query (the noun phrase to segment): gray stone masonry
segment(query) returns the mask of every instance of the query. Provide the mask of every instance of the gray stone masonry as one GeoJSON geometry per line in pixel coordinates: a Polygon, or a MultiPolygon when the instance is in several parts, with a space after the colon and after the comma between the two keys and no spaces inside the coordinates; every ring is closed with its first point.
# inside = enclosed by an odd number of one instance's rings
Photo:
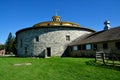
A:
{"type": "Polygon", "coordinates": [[[32,56],[36,56],[43,57],[48,56],[47,51],[47,50],[45,49],[50,48],[50,56],[61,56],[64,52],[67,47],[68,44],[79,37],[85,34],[89,34],[93,31],[91,31],[84,29],[73,28],[65,27],[61,28],[57,27],[52,28],[54,27],[42,28],[43,27],[39,28],[24,30],[18,33],[17,36],[18,47],[17,48],[18,56],[28,56],[28,57],[32,56]],[[69,36],[70,38],[70,40],[66,40],[66,36],[69,36]],[[38,41],[36,41],[36,37],[38,37],[38,41]]]}

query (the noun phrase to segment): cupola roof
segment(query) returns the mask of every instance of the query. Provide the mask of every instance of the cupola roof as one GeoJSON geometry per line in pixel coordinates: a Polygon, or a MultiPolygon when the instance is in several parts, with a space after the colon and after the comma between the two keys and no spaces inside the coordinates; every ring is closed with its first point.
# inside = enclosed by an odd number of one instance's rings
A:
{"type": "Polygon", "coordinates": [[[41,22],[34,25],[33,27],[45,27],[52,26],[50,27],[59,26],[72,27],[80,27],[80,25],[73,22],[61,21],[60,20],[60,16],[53,16],[52,19],[52,21],[41,22]]]}

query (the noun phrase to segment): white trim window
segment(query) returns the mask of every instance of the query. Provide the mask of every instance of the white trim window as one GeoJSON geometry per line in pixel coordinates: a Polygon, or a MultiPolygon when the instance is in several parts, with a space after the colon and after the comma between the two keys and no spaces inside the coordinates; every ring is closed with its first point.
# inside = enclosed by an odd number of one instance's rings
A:
{"type": "Polygon", "coordinates": [[[73,50],[75,51],[78,50],[78,46],[73,46],[73,50]]]}
{"type": "Polygon", "coordinates": [[[86,50],[91,50],[92,49],[91,44],[86,44],[86,50]]]}

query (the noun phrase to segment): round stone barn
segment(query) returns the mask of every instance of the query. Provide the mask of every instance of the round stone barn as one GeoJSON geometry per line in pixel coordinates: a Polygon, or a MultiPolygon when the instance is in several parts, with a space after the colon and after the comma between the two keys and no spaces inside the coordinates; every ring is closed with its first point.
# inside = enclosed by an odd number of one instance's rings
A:
{"type": "Polygon", "coordinates": [[[89,34],[94,32],[96,31],[86,28],[82,27],[78,24],[71,22],[64,21],[60,21],[60,16],[53,16],[52,19],[52,21],[41,22],[34,25],[31,27],[27,27],[29,28],[22,29],[16,32],[17,44],[17,52],[18,56],[29,57],[45,57],[58,56],[62,56],[65,54],[63,53],[69,54],[67,50],[66,50],[68,46],[71,42],[79,37],[83,37],[84,35],[89,34]]]}

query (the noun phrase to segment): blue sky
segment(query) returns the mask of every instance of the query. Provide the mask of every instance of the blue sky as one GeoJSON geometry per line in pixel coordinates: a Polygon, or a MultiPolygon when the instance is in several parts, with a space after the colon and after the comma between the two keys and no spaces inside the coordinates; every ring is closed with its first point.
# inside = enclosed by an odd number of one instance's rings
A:
{"type": "Polygon", "coordinates": [[[113,27],[115,27],[120,26],[120,0],[0,0],[0,43],[5,43],[9,33],[12,32],[13,35],[15,35],[16,31],[28,27],[32,27],[34,24],[45,21],[50,21],[52,16],[55,15],[55,11],[57,10],[59,16],[61,16],[61,20],[65,21],[69,21],[77,23],[88,28],[90,28],[97,31],[102,30],[104,26],[103,23],[106,20],[110,20],[112,28],[113,27]]]}

